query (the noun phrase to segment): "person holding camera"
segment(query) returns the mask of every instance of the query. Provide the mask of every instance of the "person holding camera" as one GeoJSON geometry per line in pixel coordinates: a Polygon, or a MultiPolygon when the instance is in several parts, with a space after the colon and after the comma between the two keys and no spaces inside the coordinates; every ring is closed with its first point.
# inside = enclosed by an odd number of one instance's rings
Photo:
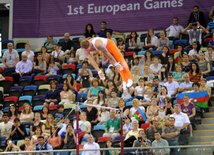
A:
{"type": "MultiPolygon", "coordinates": [[[[133,146],[134,147],[143,147],[143,148],[147,147],[151,147],[151,141],[148,139],[146,137],[145,131],[143,129],[139,130],[139,132],[138,139],[134,141],[133,146]]],[[[151,153],[150,149],[138,149],[137,151],[136,149],[137,155],[150,155],[151,153]]]]}
{"type": "Polygon", "coordinates": [[[75,149],[76,147],[76,138],[73,126],[71,125],[73,124],[68,124],[66,128],[66,132],[64,141],[64,145],[63,149],[75,149]]]}

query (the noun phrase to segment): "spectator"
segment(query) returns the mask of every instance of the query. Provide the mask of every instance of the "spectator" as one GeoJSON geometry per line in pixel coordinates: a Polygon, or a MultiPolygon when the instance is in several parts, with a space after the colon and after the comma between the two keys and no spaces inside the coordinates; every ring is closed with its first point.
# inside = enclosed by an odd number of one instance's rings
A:
{"type": "MultiPolygon", "coordinates": [[[[207,84],[207,80],[204,78],[201,80],[201,87],[200,87],[200,91],[208,91],[208,93],[211,94],[209,93],[210,92],[210,88],[205,85],[207,84]]],[[[209,95],[210,96],[210,95],[209,95]]]]}
{"type": "Polygon", "coordinates": [[[205,27],[206,25],[204,13],[201,11],[199,11],[199,6],[195,5],[193,8],[193,12],[191,13],[189,17],[188,24],[195,22],[197,22],[201,24],[201,25],[205,27]]]}
{"type": "MultiPolygon", "coordinates": [[[[84,62],[87,58],[83,51],[82,47],[78,49],[77,48],[76,55],[76,59],[78,64],[82,64],[82,62],[84,62]]],[[[80,47],[81,45],[82,40],[80,43],[80,47]]]]}
{"type": "Polygon", "coordinates": [[[135,87],[135,93],[134,91],[135,98],[141,99],[143,96],[146,90],[144,86],[144,78],[142,77],[140,77],[138,81],[138,85],[139,86],[135,87]]]}
{"type": "Polygon", "coordinates": [[[167,38],[166,37],[164,32],[161,32],[159,36],[160,36],[160,39],[158,39],[158,46],[157,50],[163,50],[163,47],[166,47],[164,46],[169,47],[169,39],[167,38]]]}
{"type": "Polygon", "coordinates": [[[163,65],[159,63],[159,58],[158,57],[154,57],[153,60],[153,64],[150,65],[151,72],[154,76],[158,76],[159,70],[160,70],[162,66],[163,65]]]}
{"type": "Polygon", "coordinates": [[[21,113],[20,118],[21,123],[25,123],[28,124],[32,121],[34,117],[34,113],[32,111],[31,107],[29,103],[25,103],[23,106],[23,109],[21,113]]]}
{"type": "Polygon", "coordinates": [[[10,136],[12,139],[13,140],[17,140],[24,139],[25,135],[26,135],[25,126],[24,125],[20,123],[20,119],[19,118],[15,118],[14,121],[14,125],[12,127],[11,131],[10,136]]]}
{"type": "Polygon", "coordinates": [[[140,103],[140,105],[146,107],[151,105],[151,100],[153,97],[153,91],[151,87],[147,87],[149,88],[146,88],[146,92],[142,101],[142,103],[140,103]]]}
{"type": "Polygon", "coordinates": [[[191,63],[189,62],[189,58],[188,54],[184,54],[183,57],[183,62],[181,63],[182,67],[182,70],[186,73],[190,72],[191,68],[191,63]]]}
{"type": "Polygon", "coordinates": [[[160,56],[159,59],[161,60],[161,64],[164,65],[166,65],[168,61],[169,51],[169,47],[165,46],[163,46],[163,50],[162,48],[163,52],[160,56]]]}
{"type": "Polygon", "coordinates": [[[146,129],[145,134],[146,132],[146,136],[152,143],[155,139],[155,133],[158,132],[161,134],[162,134],[162,128],[158,126],[158,118],[156,117],[155,116],[152,120],[152,124],[150,124],[150,127],[146,129]]]}
{"type": "Polygon", "coordinates": [[[74,129],[72,125],[73,124],[68,124],[66,128],[66,132],[64,141],[64,145],[63,149],[75,149],[76,147],[76,135],[74,131],[74,129]]]}
{"type": "Polygon", "coordinates": [[[154,76],[150,71],[150,67],[149,66],[145,66],[144,69],[144,74],[142,75],[144,78],[145,85],[151,87],[153,84],[152,85],[154,77],[154,76]]]}
{"type": "Polygon", "coordinates": [[[195,82],[192,84],[192,88],[193,90],[187,92],[187,93],[191,93],[200,92],[201,91],[200,88],[200,84],[197,82],[195,82]]]}
{"type": "MultiPolygon", "coordinates": [[[[97,124],[98,120],[98,112],[97,108],[91,106],[87,106],[87,109],[86,107],[85,111],[87,115],[87,121],[89,121],[92,125],[93,126],[97,124]]],[[[90,97],[89,99],[88,97],[87,104],[89,104],[93,105],[93,101],[90,97]]]]}
{"type": "Polygon", "coordinates": [[[119,40],[118,38],[117,45],[118,49],[122,52],[123,50],[125,53],[125,47],[126,47],[124,43],[124,40],[120,38],[119,40]]]}
{"type": "Polygon", "coordinates": [[[159,80],[157,77],[153,79],[153,88],[152,86],[153,91],[153,95],[156,96],[159,94],[159,90],[161,86],[160,87],[159,80]]]}
{"type": "MultiPolygon", "coordinates": [[[[39,136],[38,139],[38,143],[36,144],[36,148],[33,150],[37,151],[41,151],[41,153],[44,149],[44,151],[47,150],[52,151],[53,149],[51,145],[49,143],[45,142],[45,140],[43,136],[39,136]]],[[[49,152],[48,151],[49,155],[53,155],[53,152],[49,152]]]]}
{"type": "Polygon", "coordinates": [[[69,88],[68,84],[64,83],[63,85],[63,89],[60,93],[61,102],[58,104],[64,104],[62,105],[68,104],[72,104],[73,102],[73,94],[69,89],[69,88]]]}
{"type": "Polygon", "coordinates": [[[110,150],[103,151],[103,155],[109,155],[107,154],[115,155],[117,151],[118,150],[111,150],[112,147],[113,149],[112,144],[113,146],[113,141],[109,139],[106,141],[106,147],[104,147],[109,149],[110,150]]]}
{"type": "Polygon", "coordinates": [[[139,100],[135,98],[135,99],[132,100],[132,105],[134,106],[130,109],[129,116],[131,119],[131,120],[135,120],[134,114],[138,109],[139,107],[141,109],[144,114],[145,114],[145,108],[144,107],[139,105],[139,100]]]}
{"type": "Polygon", "coordinates": [[[142,128],[139,132],[138,139],[134,141],[133,146],[134,147],[140,147],[145,148],[143,149],[138,149],[137,151],[137,155],[143,155],[141,154],[145,155],[148,155],[152,152],[148,149],[145,149],[147,147],[151,147],[151,141],[148,139],[147,138],[144,130],[142,128]]]}
{"type": "Polygon", "coordinates": [[[69,50],[70,50],[70,52],[74,50],[74,47],[73,42],[74,41],[70,40],[70,34],[69,33],[65,33],[64,36],[64,41],[60,42],[60,46],[59,44],[60,48],[60,50],[64,51],[69,50]]]}
{"type": "Polygon", "coordinates": [[[45,43],[45,45],[47,48],[47,50],[52,51],[54,50],[54,44],[57,43],[53,41],[53,36],[48,36],[47,39],[48,42],[45,43]]]}
{"type": "MultiPolygon", "coordinates": [[[[6,140],[5,143],[4,152],[12,152],[19,151],[19,147],[18,147],[14,144],[13,143],[11,138],[10,138],[6,140]]],[[[11,155],[15,155],[13,154],[8,154],[11,155]]]]}
{"type": "MultiPolygon", "coordinates": [[[[105,125],[108,119],[110,119],[110,115],[109,111],[105,108],[101,108],[98,113],[99,113],[98,118],[98,120],[100,125],[105,125]]],[[[102,104],[101,106],[107,107],[106,104],[102,104]]]]}
{"type": "Polygon", "coordinates": [[[20,115],[18,114],[18,110],[17,110],[15,105],[14,104],[10,104],[8,115],[9,119],[9,121],[13,123],[15,118],[20,118],[20,115]]]}
{"type": "Polygon", "coordinates": [[[172,97],[176,95],[178,92],[179,85],[175,80],[174,82],[174,78],[172,74],[170,72],[168,75],[168,82],[167,82],[163,85],[166,86],[167,90],[168,90],[168,94],[172,97]]]}
{"type": "Polygon", "coordinates": [[[198,63],[195,63],[195,62],[191,64],[191,71],[189,73],[191,83],[192,82],[199,82],[199,84],[202,78],[203,78],[203,74],[201,72],[199,68],[198,63]]]}
{"type": "Polygon", "coordinates": [[[144,60],[142,58],[144,57],[141,57],[141,59],[139,59],[138,55],[133,54],[133,59],[134,57],[133,63],[134,63],[132,67],[131,68],[131,73],[134,74],[134,72],[133,71],[135,66],[137,66],[139,69],[139,75],[141,75],[142,77],[144,70],[143,72],[144,68],[144,60]]]}
{"type": "Polygon", "coordinates": [[[31,74],[32,70],[32,62],[28,60],[27,61],[27,56],[26,54],[22,54],[22,61],[18,62],[16,66],[15,72],[13,73],[12,74],[14,84],[17,84],[20,78],[20,77],[25,76],[29,76],[31,74]]]}
{"type": "MultiPolygon", "coordinates": [[[[209,17],[212,18],[213,13],[214,15],[214,5],[209,13],[209,17]]],[[[212,19],[210,20],[213,21],[212,19]]]]}
{"type": "Polygon", "coordinates": [[[71,74],[67,74],[66,78],[64,82],[64,83],[68,85],[70,90],[74,93],[77,94],[76,83],[76,82],[72,75],[71,74]]]}
{"type": "Polygon", "coordinates": [[[116,69],[114,74],[112,78],[112,79],[117,87],[120,87],[118,86],[122,85],[122,78],[120,74],[117,69],[116,69]]]}
{"type": "Polygon", "coordinates": [[[47,47],[46,46],[42,46],[41,48],[41,52],[43,61],[45,61],[48,65],[50,56],[47,52],[49,51],[47,51],[47,47]]]}
{"type": "Polygon", "coordinates": [[[123,33],[118,32],[114,31],[111,29],[106,28],[106,23],[107,22],[103,21],[99,24],[101,24],[101,30],[97,32],[97,37],[102,37],[106,38],[106,31],[108,30],[112,32],[112,34],[119,35],[123,35],[124,39],[125,38],[125,34],[123,33]]]}
{"type": "Polygon", "coordinates": [[[113,89],[116,90],[117,90],[117,88],[114,82],[114,81],[109,79],[107,82],[107,87],[106,85],[105,91],[106,97],[110,97],[110,94],[113,89]]]}
{"type": "Polygon", "coordinates": [[[132,127],[133,129],[127,133],[127,134],[124,140],[124,145],[125,147],[129,147],[133,146],[133,142],[137,139],[138,139],[139,129],[140,131],[139,126],[139,122],[137,120],[133,120],[132,123],[132,127]]]}
{"type": "Polygon", "coordinates": [[[2,58],[2,63],[0,64],[0,68],[5,69],[3,68],[15,67],[16,65],[19,61],[19,57],[18,53],[14,48],[13,50],[13,45],[12,43],[8,43],[7,46],[8,50],[5,51],[2,58]]]}
{"type": "Polygon", "coordinates": [[[125,100],[123,98],[119,98],[118,102],[118,106],[115,108],[119,109],[121,109],[117,111],[117,113],[116,117],[120,117],[120,112],[123,111],[123,117],[126,118],[129,114],[130,111],[128,107],[126,106],[125,105],[125,100]]]}
{"type": "Polygon", "coordinates": [[[143,61],[144,61],[144,66],[150,66],[152,64],[152,60],[154,56],[152,51],[150,50],[146,50],[145,56],[143,55],[141,56],[143,61]]]}
{"type": "Polygon", "coordinates": [[[96,32],[95,34],[93,27],[91,23],[88,23],[85,28],[85,32],[83,38],[91,39],[92,38],[96,36],[96,32]]]}
{"type": "MultiPolygon", "coordinates": [[[[168,67],[162,66],[159,72],[159,77],[160,83],[159,81],[159,86],[163,86],[168,80],[168,67]]],[[[172,66],[173,68],[173,65],[172,66]]]]}
{"type": "Polygon", "coordinates": [[[151,101],[151,106],[148,106],[147,108],[146,115],[147,119],[146,122],[148,123],[152,121],[154,117],[155,118],[157,115],[158,117],[158,112],[160,107],[157,105],[158,102],[156,98],[152,98],[151,101]]]}
{"type": "Polygon", "coordinates": [[[187,145],[188,143],[189,132],[186,128],[190,123],[190,121],[187,115],[188,114],[186,114],[182,112],[181,113],[181,108],[179,104],[175,104],[174,107],[175,113],[171,115],[170,116],[170,117],[174,117],[175,118],[175,122],[174,126],[179,128],[180,129],[179,144],[180,145],[187,145]]]}
{"type": "Polygon", "coordinates": [[[49,138],[48,143],[52,146],[53,150],[55,150],[60,149],[61,145],[61,140],[62,142],[60,135],[58,135],[59,130],[57,126],[53,126],[52,128],[51,126],[50,133],[51,137],[49,138]]]}
{"type": "Polygon", "coordinates": [[[42,124],[41,120],[41,116],[40,113],[36,112],[35,115],[34,121],[30,126],[30,135],[34,135],[35,133],[36,128],[38,127],[42,127],[43,122],[42,124]]]}
{"type": "MultiPolygon", "coordinates": [[[[214,33],[212,33],[212,36],[213,40],[209,41],[209,44],[212,45],[212,46],[214,50],[214,33]]],[[[207,48],[208,48],[208,47],[207,46],[207,48]]]]}
{"type": "Polygon", "coordinates": [[[6,139],[10,137],[11,130],[13,125],[13,123],[9,121],[9,118],[7,113],[4,113],[2,117],[3,117],[3,122],[0,123],[0,128],[1,138],[5,138],[6,139]]]}
{"type": "Polygon", "coordinates": [[[147,33],[147,37],[145,39],[145,45],[148,46],[153,46],[148,49],[151,51],[153,51],[157,49],[158,45],[158,39],[155,35],[154,37],[154,30],[153,29],[149,29],[147,33]]]}
{"type": "Polygon", "coordinates": [[[88,67],[89,63],[87,61],[83,61],[85,62],[82,62],[82,69],[81,67],[78,71],[79,77],[78,76],[77,81],[80,81],[81,77],[83,74],[84,70],[87,70],[89,72],[89,76],[90,78],[94,76],[93,75],[91,71],[88,67]]]}
{"type": "Polygon", "coordinates": [[[112,140],[116,139],[115,138],[115,137],[120,136],[120,129],[121,131],[120,126],[120,119],[116,117],[116,111],[114,110],[110,110],[110,117],[111,115],[110,119],[107,120],[105,127],[106,127],[105,132],[103,135],[103,137],[112,137],[112,140]]]}
{"type": "Polygon", "coordinates": [[[184,99],[184,103],[183,103],[180,105],[181,109],[182,112],[186,114],[187,114],[191,124],[188,125],[190,132],[190,137],[194,136],[193,135],[193,132],[192,125],[194,125],[195,121],[196,109],[194,104],[189,101],[190,99],[188,94],[185,94],[183,98],[184,99]]]}
{"type": "Polygon", "coordinates": [[[112,37],[112,31],[108,30],[106,32],[106,38],[112,40],[117,46],[117,40],[116,39],[112,37]]]}
{"type": "Polygon", "coordinates": [[[165,110],[165,114],[168,118],[168,115],[170,115],[174,113],[174,109],[172,105],[172,103],[170,97],[166,97],[164,98],[165,108],[164,106],[165,110]]]}
{"type": "Polygon", "coordinates": [[[179,61],[175,64],[179,64],[183,62],[183,55],[188,53],[184,52],[184,48],[182,44],[178,44],[178,47],[177,45],[178,52],[175,52],[174,54],[174,58],[178,57],[177,56],[177,53],[179,57],[179,61]]]}
{"type": "Polygon", "coordinates": [[[106,75],[108,79],[112,79],[112,78],[114,75],[116,71],[115,66],[111,64],[110,64],[108,68],[111,70],[106,74],[108,75],[106,75]]]}
{"type": "Polygon", "coordinates": [[[205,60],[205,55],[202,51],[202,53],[200,53],[198,64],[199,68],[203,75],[203,77],[205,77],[209,76],[210,72],[211,71],[209,62],[205,60]]]}
{"type": "Polygon", "coordinates": [[[36,62],[34,64],[34,68],[31,75],[33,78],[38,75],[45,75],[47,67],[46,61],[42,59],[42,54],[38,54],[37,57],[36,62]]]}
{"type": "MultiPolygon", "coordinates": [[[[90,121],[87,121],[87,116],[86,112],[81,112],[80,116],[79,127],[80,128],[82,132],[85,132],[83,137],[86,138],[91,132],[91,125],[90,121]]],[[[74,130],[76,131],[76,121],[77,120],[73,121],[74,130]]]]}
{"type": "Polygon", "coordinates": [[[38,143],[38,137],[41,136],[42,136],[42,128],[40,127],[36,127],[35,132],[34,136],[33,134],[31,140],[31,145],[34,149],[35,148],[37,143],[38,143]]]}
{"type": "Polygon", "coordinates": [[[192,44],[193,49],[189,51],[189,55],[188,53],[189,57],[189,60],[192,61],[198,61],[200,53],[202,53],[202,51],[200,49],[200,45],[198,41],[194,41],[192,44]]]}
{"type": "Polygon", "coordinates": [[[28,44],[25,44],[25,49],[27,50],[23,52],[22,55],[25,54],[26,54],[27,58],[27,60],[31,61],[33,64],[34,60],[34,52],[29,49],[31,48],[30,44],[26,43],[28,44]]]}
{"type": "Polygon", "coordinates": [[[205,59],[207,62],[208,60],[210,65],[210,69],[211,71],[214,65],[214,51],[212,46],[210,44],[209,46],[208,44],[207,49],[209,51],[205,52],[205,59]]]}
{"type": "MultiPolygon", "coordinates": [[[[171,146],[179,146],[178,139],[179,138],[180,130],[179,128],[174,126],[175,122],[175,118],[174,117],[170,117],[169,120],[169,126],[163,129],[162,137],[166,139],[168,142],[170,147],[171,146]]],[[[179,155],[180,153],[178,152],[178,148],[173,148],[173,151],[175,155],[179,155]]]]}
{"type": "MultiPolygon", "coordinates": [[[[155,139],[152,143],[152,147],[161,147],[165,146],[165,147],[169,146],[168,142],[164,139],[161,138],[161,133],[158,131],[157,130],[154,134],[155,139]]],[[[168,155],[170,153],[170,149],[168,148],[160,149],[161,148],[157,149],[154,149],[154,154],[157,155],[161,155],[159,154],[164,155],[168,155]]]]}
{"type": "Polygon", "coordinates": [[[175,71],[175,67],[176,65],[175,66],[175,61],[173,57],[171,56],[169,56],[167,64],[167,72],[170,73],[171,73],[175,71]]]}
{"type": "Polygon", "coordinates": [[[45,122],[47,117],[49,113],[49,111],[48,106],[45,106],[42,108],[41,119],[44,123],[45,122]]]}
{"type": "Polygon", "coordinates": [[[68,124],[70,123],[70,119],[67,117],[61,120],[63,123],[61,128],[58,133],[58,136],[59,134],[64,141],[64,137],[66,133],[66,129],[68,124]]]}
{"type": "Polygon", "coordinates": [[[62,69],[63,67],[63,66],[69,64],[73,64],[77,65],[78,64],[77,60],[75,56],[75,52],[74,51],[70,52],[71,51],[67,50],[65,52],[65,60],[66,62],[62,64],[62,69]]]}
{"type": "Polygon", "coordinates": [[[111,97],[108,101],[107,104],[108,102],[108,107],[113,107],[114,108],[118,106],[119,97],[118,99],[117,95],[118,95],[116,90],[112,90],[111,93],[111,97]]]}
{"type": "Polygon", "coordinates": [[[130,34],[129,45],[129,49],[130,47],[136,49],[141,49],[142,48],[140,39],[137,35],[137,32],[136,31],[132,31],[130,34]]]}
{"type": "Polygon", "coordinates": [[[45,101],[44,105],[47,106],[52,105],[56,105],[60,100],[60,91],[61,90],[57,89],[57,85],[58,85],[57,81],[51,81],[50,84],[50,90],[47,91],[45,97],[45,101]]]}
{"type": "Polygon", "coordinates": [[[188,34],[189,36],[189,43],[190,45],[185,48],[192,48],[192,43],[195,41],[199,41],[200,44],[202,44],[201,40],[202,34],[202,33],[206,32],[208,33],[205,28],[198,23],[199,22],[195,22],[193,23],[189,23],[189,25],[183,30],[182,34],[188,34]],[[197,29],[198,25],[201,29],[197,29]],[[188,30],[191,26],[193,28],[189,30],[188,30]]]}
{"type": "Polygon", "coordinates": [[[123,134],[126,135],[127,135],[127,133],[133,129],[132,124],[130,121],[130,118],[128,116],[124,118],[124,122],[125,122],[123,126],[123,134]]]}
{"type": "Polygon", "coordinates": [[[93,101],[93,105],[97,105],[102,106],[100,105],[106,104],[106,100],[105,97],[106,99],[105,95],[106,97],[105,92],[104,90],[100,90],[98,94],[98,98],[93,101]]]}
{"type": "Polygon", "coordinates": [[[82,155],[88,155],[92,154],[96,155],[100,155],[100,150],[99,152],[100,147],[99,144],[94,142],[94,140],[93,135],[89,134],[87,138],[88,143],[84,145],[83,149],[99,149],[96,151],[84,151],[83,150],[82,155]]]}
{"type": "Polygon", "coordinates": [[[80,80],[81,86],[81,90],[80,88],[79,93],[88,93],[88,91],[90,87],[90,81],[89,74],[87,70],[86,69],[83,73],[83,75],[82,75],[80,80]]]}
{"type": "Polygon", "coordinates": [[[89,89],[88,93],[87,98],[93,98],[94,99],[98,97],[98,95],[99,91],[103,88],[100,86],[99,87],[99,83],[98,79],[94,78],[96,79],[93,79],[91,83],[92,87],[89,89]]]}
{"type": "Polygon", "coordinates": [[[170,25],[166,30],[165,28],[164,33],[168,31],[170,31],[169,38],[168,36],[169,40],[173,40],[173,44],[176,40],[179,40],[180,36],[180,35],[184,29],[183,26],[179,25],[178,23],[178,19],[179,18],[175,17],[173,19],[173,25],[170,25]]]}
{"type": "Polygon", "coordinates": [[[171,98],[169,97],[172,97],[168,94],[167,89],[167,87],[166,86],[162,86],[160,89],[158,96],[157,95],[158,104],[160,107],[164,107],[165,105],[164,99],[167,97],[171,98]]]}
{"type": "MultiPolygon", "coordinates": [[[[30,143],[31,140],[30,137],[25,137],[24,141],[25,149],[24,151],[33,151],[33,148],[30,143]]],[[[31,155],[30,153],[29,155],[31,155]]]]}
{"type": "Polygon", "coordinates": [[[58,44],[54,44],[54,50],[50,55],[52,56],[51,60],[58,63],[58,64],[62,64],[63,62],[64,56],[64,52],[61,50],[60,49],[58,44]]]}
{"type": "Polygon", "coordinates": [[[65,118],[66,117],[66,113],[64,111],[64,105],[60,104],[57,106],[57,111],[53,113],[54,121],[54,123],[59,123],[60,121],[61,120],[65,118]]]}
{"type": "MultiPolygon", "coordinates": [[[[207,26],[206,30],[208,31],[206,32],[210,32],[208,34],[203,37],[203,39],[210,38],[212,38],[212,34],[214,33],[214,25],[213,21],[210,21],[207,26]]],[[[214,13],[212,16],[212,20],[214,20],[214,13]]]]}
{"type": "Polygon", "coordinates": [[[46,121],[47,122],[43,124],[42,127],[42,131],[43,135],[49,137],[50,135],[50,130],[51,126],[54,126],[54,118],[52,114],[48,114],[46,121]]]}
{"type": "Polygon", "coordinates": [[[189,91],[193,89],[192,87],[192,83],[194,83],[190,81],[190,78],[189,73],[188,75],[187,73],[183,76],[185,81],[183,82],[185,83],[181,83],[179,87],[178,92],[183,93],[187,93],[187,91],[189,91]]]}
{"type": "Polygon", "coordinates": [[[176,67],[176,72],[173,72],[174,81],[178,82],[179,84],[179,85],[184,82],[184,77],[183,77],[185,73],[185,72],[182,71],[182,65],[180,64],[179,63],[176,67]]]}

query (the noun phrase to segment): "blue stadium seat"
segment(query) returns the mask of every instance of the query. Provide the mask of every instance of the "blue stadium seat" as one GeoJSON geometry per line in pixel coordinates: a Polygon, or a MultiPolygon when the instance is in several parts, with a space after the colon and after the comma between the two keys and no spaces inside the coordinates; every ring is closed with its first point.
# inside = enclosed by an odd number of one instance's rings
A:
{"type": "Polygon", "coordinates": [[[2,49],[2,54],[6,51],[9,49],[2,49]]]}
{"type": "Polygon", "coordinates": [[[30,129],[28,128],[26,128],[25,127],[27,136],[30,136],[30,129]]]}
{"type": "Polygon", "coordinates": [[[5,107],[3,110],[3,112],[9,112],[9,107],[5,107]]]}
{"type": "Polygon", "coordinates": [[[31,104],[32,100],[32,96],[20,96],[19,98],[19,102],[21,100],[28,100],[31,104]]]}
{"type": "Polygon", "coordinates": [[[132,106],[132,101],[130,101],[126,103],[126,106],[132,106]]]}
{"type": "Polygon", "coordinates": [[[173,49],[173,41],[171,40],[169,40],[169,48],[172,49],[173,49]]]}
{"type": "Polygon", "coordinates": [[[188,41],[186,40],[177,40],[176,39],[175,44],[183,44],[187,45],[188,43],[188,41]]]}
{"type": "Polygon", "coordinates": [[[162,54],[163,52],[163,50],[157,50],[152,52],[154,53],[152,54],[162,54]]]}
{"type": "Polygon", "coordinates": [[[60,41],[58,42],[62,42],[66,39],[62,38],[58,40],[60,41]]]}
{"type": "Polygon", "coordinates": [[[21,49],[16,49],[18,53],[21,53],[27,50],[23,48],[19,48],[21,49]]]}
{"type": "MultiPolygon", "coordinates": [[[[57,39],[53,39],[53,42],[54,44],[57,43],[57,39]]],[[[48,42],[47,38],[45,41],[46,45],[48,42]]]]}
{"type": "Polygon", "coordinates": [[[82,64],[78,64],[77,67],[78,68],[82,68],[82,64]]]}
{"type": "Polygon", "coordinates": [[[35,94],[37,91],[37,86],[33,85],[28,85],[30,86],[26,86],[25,85],[24,90],[29,89],[34,90],[35,94]]]}
{"type": "Polygon", "coordinates": [[[141,51],[137,53],[139,54],[137,55],[145,55],[146,51],[141,51]]]}
{"type": "Polygon", "coordinates": [[[2,58],[0,58],[0,62],[2,62],[2,58]]]}
{"type": "MultiPolygon", "coordinates": [[[[76,79],[76,74],[72,73],[73,78],[76,79]]],[[[62,78],[65,79],[67,76],[67,74],[64,74],[62,78]]]]}
{"type": "Polygon", "coordinates": [[[86,101],[87,97],[87,93],[79,93],[77,96],[77,102],[79,102],[81,96],[83,96],[86,101]]]}
{"type": "Polygon", "coordinates": [[[33,97],[35,98],[33,99],[41,99],[45,100],[45,95],[38,95],[33,97]]]}
{"type": "Polygon", "coordinates": [[[208,76],[210,77],[206,77],[206,79],[207,81],[212,80],[214,80],[214,76],[208,76]]]}
{"type": "Polygon", "coordinates": [[[95,125],[93,128],[93,130],[105,130],[105,125],[95,125]]]}
{"type": "Polygon", "coordinates": [[[43,110],[41,109],[45,106],[43,105],[37,105],[39,106],[35,106],[33,109],[34,111],[37,110],[43,110]]]}

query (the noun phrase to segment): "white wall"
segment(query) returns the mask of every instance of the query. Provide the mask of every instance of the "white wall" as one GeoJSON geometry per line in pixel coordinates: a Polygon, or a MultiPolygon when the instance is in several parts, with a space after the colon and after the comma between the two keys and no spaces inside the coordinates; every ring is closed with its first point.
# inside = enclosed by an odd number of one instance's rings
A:
{"type": "MultiPolygon", "coordinates": [[[[48,39],[44,37],[42,38],[13,38],[15,45],[16,43],[16,41],[19,40],[24,40],[22,39],[27,40],[29,40],[29,44],[31,45],[31,50],[33,50],[33,51],[37,48],[41,48],[41,46],[43,46],[46,39],[48,39]]],[[[144,33],[147,33],[147,31],[138,31],[137,33],[140,35],[144,33]]],[[[70,39],[78,37],[84,37],[81,35],[77,36],[71,36],[70,39]]],[[[53,37],[58,40],[62,38],[64,37],[62,36],[54,37],[56,36],[53,37]]],[[[161,32],[163,30],[156,30],[155,33],[161,32]]],[[[124,34],[126,34],[126,36],[131,33],[129,32],[128,32],[124,34]]]]}

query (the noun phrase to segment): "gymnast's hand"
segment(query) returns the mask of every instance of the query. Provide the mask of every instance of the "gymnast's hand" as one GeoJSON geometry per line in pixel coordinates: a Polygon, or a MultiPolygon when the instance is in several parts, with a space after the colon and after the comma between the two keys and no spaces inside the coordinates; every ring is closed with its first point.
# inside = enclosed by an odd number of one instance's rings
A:
{"type": "Polygon", "coordinates": [[[101,80],[105,80],[105,76],[103,72],[102,71],[101,69],[98,73],[99,76],[101,80]]]}
{"type": "Polygon", "coordinates": [[[119,70],[122,71],[123,70],[123,66],[118,62],[113,65],[119,70]]]}

